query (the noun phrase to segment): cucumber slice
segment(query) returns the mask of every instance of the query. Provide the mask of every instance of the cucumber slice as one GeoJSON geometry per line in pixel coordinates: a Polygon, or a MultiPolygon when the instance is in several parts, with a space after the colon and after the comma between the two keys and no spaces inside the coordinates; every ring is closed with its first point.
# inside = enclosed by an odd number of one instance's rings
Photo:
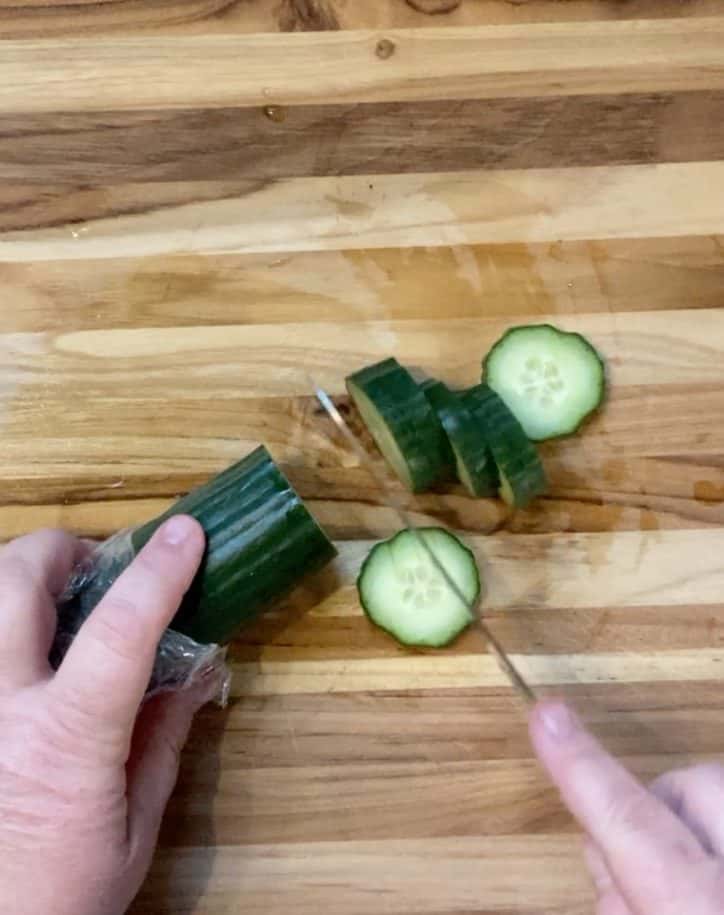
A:
{"type": "Polygon", "coordinates": [[[593,346],[580,334],[565,332],[549,324],[518,326],[508,331],[494,346],[483,364],[483,379],[499,395],[514,414],[531,440],[540,441],[574,433],[588,416],[600,406],[605,392],[605,369],[603,360],[593,346]]]}
{"type": "Polygon", "coordinates": [[[363,564],[357,583],[360,601],[365,612],[372,621],[403,644],[410,646],[443,647],[457,637],[475,618],[471,610],[480,595],[480,578],[474,555],[454,536],[442,528],[425,528],[414,532],[407,529],[374,547],[363,564]],[[443,576],[420,541],[418,535],[424,539],[431,551],[448,573],[468,602],[465,606],[443,576]]]}
{"type": "Polygon", "coordinates": [[[347,378],[347,388],[364,422],[384,457],[406,487],[415,493],[426,489],[444,474],[449,464],[446,439],[437,415],[412,377],[393,357],[355,373],[347,378]]]}
{"type": "Polygon", "coordinates": [[[434,379],[428,379],[421,384],[421,389],[435,410],[446,434],[452,451],[457,477],[471,495],[476,497],[491,496],[497,494],[499,483],[498,473],[484,432],[481,426],[472,416],[461,398],[447,388],[445,384],[434,379]]]}
{"type": "Polygon", "coordinates": [[[299,582],[305,575],[322,567],[336,555],[336,550],[264,447],[259,447],[244,459],[175,503],[166,513],[136,530],[131,539],[137,553],[160,525],[171,515],[183,513],[192,515],[202,524],[207,538],[207,550],[202,566],[171,627],[201,643],[227,643],[243,623],[250,621],[299,582]]]}
{"type": "Polygon", "coordinates": [[[542,463],[535,447],[529,440],[516,418],[497,394],[483,383],[463,394],[463,400],[473,416],[482,426],[498,470],[500,481],[499,495],[508,505],[518,508],[525,507],[534,498],[546,491],[547,483],[542,463]]]}

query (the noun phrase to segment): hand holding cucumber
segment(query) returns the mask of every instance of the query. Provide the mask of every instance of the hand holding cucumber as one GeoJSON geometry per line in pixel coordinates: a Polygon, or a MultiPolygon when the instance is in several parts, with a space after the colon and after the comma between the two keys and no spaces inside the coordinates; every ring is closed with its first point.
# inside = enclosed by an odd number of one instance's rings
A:
{"type": "Polygon", "coordinates": [[[141,885],[154,851],[161,817],[176,780],[178,759],[195,711],[219,689],[216,682],[203,682],[195,689],[153,699],[138,711],[152,669],[156,646],[194,576],[204,550],[204,534],[195,520],[179,515],[161,527],[83,625],[57,673],[47,663],[55,626],[55,600],[85,548],[79,540],[57,531],[40,532],[15,541],[0,552],[0,721],[3,729],[0,780],[0,910],[15,915],[116,915],[125,911],[141,885]]]}

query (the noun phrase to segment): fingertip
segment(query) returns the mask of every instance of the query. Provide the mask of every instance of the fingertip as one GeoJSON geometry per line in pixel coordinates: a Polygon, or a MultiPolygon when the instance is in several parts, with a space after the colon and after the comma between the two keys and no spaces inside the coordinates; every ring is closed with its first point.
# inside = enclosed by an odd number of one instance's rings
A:
{"type": "Polygon", "coordinates": [[[155,536],[167,547],[186,549],[199,552],[205,547],[205,536],[203,528],[198,521],[189,515],[174,515],[161,526],[155,536]]]}
{"type": "Polygon", "coordinates": [[[545,745],[558,745],[566,743],[576,736],[581,730],[580,722],[577,716],[567,703],[559,699],[547,699],[539,702],[532,711],[529,724],[531,736],[536,746],[545,745]]]}

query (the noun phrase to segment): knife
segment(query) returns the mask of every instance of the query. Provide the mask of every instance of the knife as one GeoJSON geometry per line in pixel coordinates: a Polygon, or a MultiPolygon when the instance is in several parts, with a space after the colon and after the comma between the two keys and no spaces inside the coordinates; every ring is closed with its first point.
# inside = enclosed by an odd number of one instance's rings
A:
{"type": "Polygon", "coordinates": [[[413,534],[445,582],[448,588],[468,610],[485,637],[502,671],[509,680],[513,688],[529,707],[537,702],[536,694],[515,666],[499,641],[482,618],[478,608],[479,599],[473,605],[468,601],[460,587],[419,531],[411,516],[385,478],[378,471],[366,450],[339,411],[329,394],[310,377],[311,386],[319,403],[382,491],[404,527],[413,534]]]}

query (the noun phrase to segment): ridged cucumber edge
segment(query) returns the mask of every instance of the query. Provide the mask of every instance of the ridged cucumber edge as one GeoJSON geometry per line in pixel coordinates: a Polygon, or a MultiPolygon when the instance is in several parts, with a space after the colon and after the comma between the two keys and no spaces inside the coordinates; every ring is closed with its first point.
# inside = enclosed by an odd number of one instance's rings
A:
{"type": "Polygon", "coordinates": [[[460,394],[452,391],[442,382],[435,379],[427,379],[420,386],[436,412],[449,441],[456,476],[471,496],[478,498],[493,496],[497,494],[499,483],[498,472],[484,430],[474,419],[460,394]]]}
{"type": "MultiPolygon", "coordinates": [[[[374,626],[390,635],[397,643],[414,650],[421,651],[425,649],[420,646],[404,643],[394,632],[378,623],[367,609],[362,595],[361,584],[366,569],[375,555],[380,549],[389,545],[400,536],[411,533],[411,528],[403,528],[391,537],[379,542],[372,548],[363,562],[357,577],[356,586],[361,607],[365,615],[374,626]]],[[[474,571],[476,587],[476,595],[470,606],[474,606],[480,598],[482,584],[476,556],[470,548],[456,536],[445,528],[438,526],[428,526],[423,528],[415,528],[419,534],[432,531],[441,533],[454,541],[457,546],[467,553],[470,558],[474,571]]],[[[446,647],[453,643],[475,620],[474,612],[470,610],[470,621],[462,625],[458,631],[448,639],[441,643],[428,646],[433,650],[446,647]]]]}
{"type": "Polygon", "coordinates": [[[436,413],[408,370],[392,357],[359,370],[346,378],[346,386],[349,394],[378,448],[404,485],[413,492],[425,491],[445,475],[448,469],[446,436],[436,413]],[[371,427],[371,420],[365,416],[365,407],[359,395],[367,400],[383,425],[404,466],[398,467],[385,451],[385,446],[371,427]]]}
{"type": "Polygon", "coordinates": [[[485,384],[480,384],[466,392],[463,396],[471,411],[484,426],[491,451],[498,467],[501,483],[499,493],[505,502],[515,508],[524,508],[537,496],[541,495],[547,490],[547,480],[544,468],[536,447],[528,438],[519,422],[500,397],[485,384]]]}
{"type": "Polygon", "coordinates": [[[547,328],[562,336],[575,337],[591,352],[598,364],[600,371],[597,404],[578,421],[556,435],[543,438],[534,438],[530,441],[551,441],[572,436],[579,432],[605,404],[608,392],[607,373],[607,364],[604,358],[587,338],[579,332],[564,330],[548,322],[537,324],[520,325],[508,329],[503,334],[493,345],[487,355],[483,358],[482,365],[481,379],[483,383],[487,383],[487,366],[496,349],[502,346],[509,337],[535,327],[547,328]]]}
{"type": "MultiPolygon", "coordinates": [[[[200,569],[171,626],[199,642],[228,642],[241,625],[252,620],[288,592],[306,576],[320,569],[337,555],[337,550],[264,446],[260,446],[244,458],[177,501],[166,512],[138,528],[132,535],[134,550],[138,552],[163,522],[175,514],[189,514],[201,524],[207,536],[207,551],[200,569]],[[253,560],[254,545],[265,538],[277,539],[281,545],[278,556],[288,557],[283,566],[264,567],[261,582],[258,560],[253,573],[257,577],[248,585],[248,602],[244,601],[244,551],[253,560]],[[249,486],[256,479],[267,482],[269,505],[274,501],[276,514],[268,518],[256,503],[252,494],[243,494],[244,485],[249,486]],[[288,551],[301,538],[303,542],[294,547],[294,556],[300,556],[299,574],[292,574],[292,556],[284,553],[284,538],[289,540],[288,551]],[[248,507],[250,522],[258,526],[257,535],[245,525],[244,504],[248,507]],[[239,541],[240,551],[233,553],[233,542],[239,541]],[[234,503],[234,488],[242,488],[234,503]],[[215,554],[224,558],[215,562],[215,554]]],[[[274,561],[270,552],[268,562],[274,561]]]]}

